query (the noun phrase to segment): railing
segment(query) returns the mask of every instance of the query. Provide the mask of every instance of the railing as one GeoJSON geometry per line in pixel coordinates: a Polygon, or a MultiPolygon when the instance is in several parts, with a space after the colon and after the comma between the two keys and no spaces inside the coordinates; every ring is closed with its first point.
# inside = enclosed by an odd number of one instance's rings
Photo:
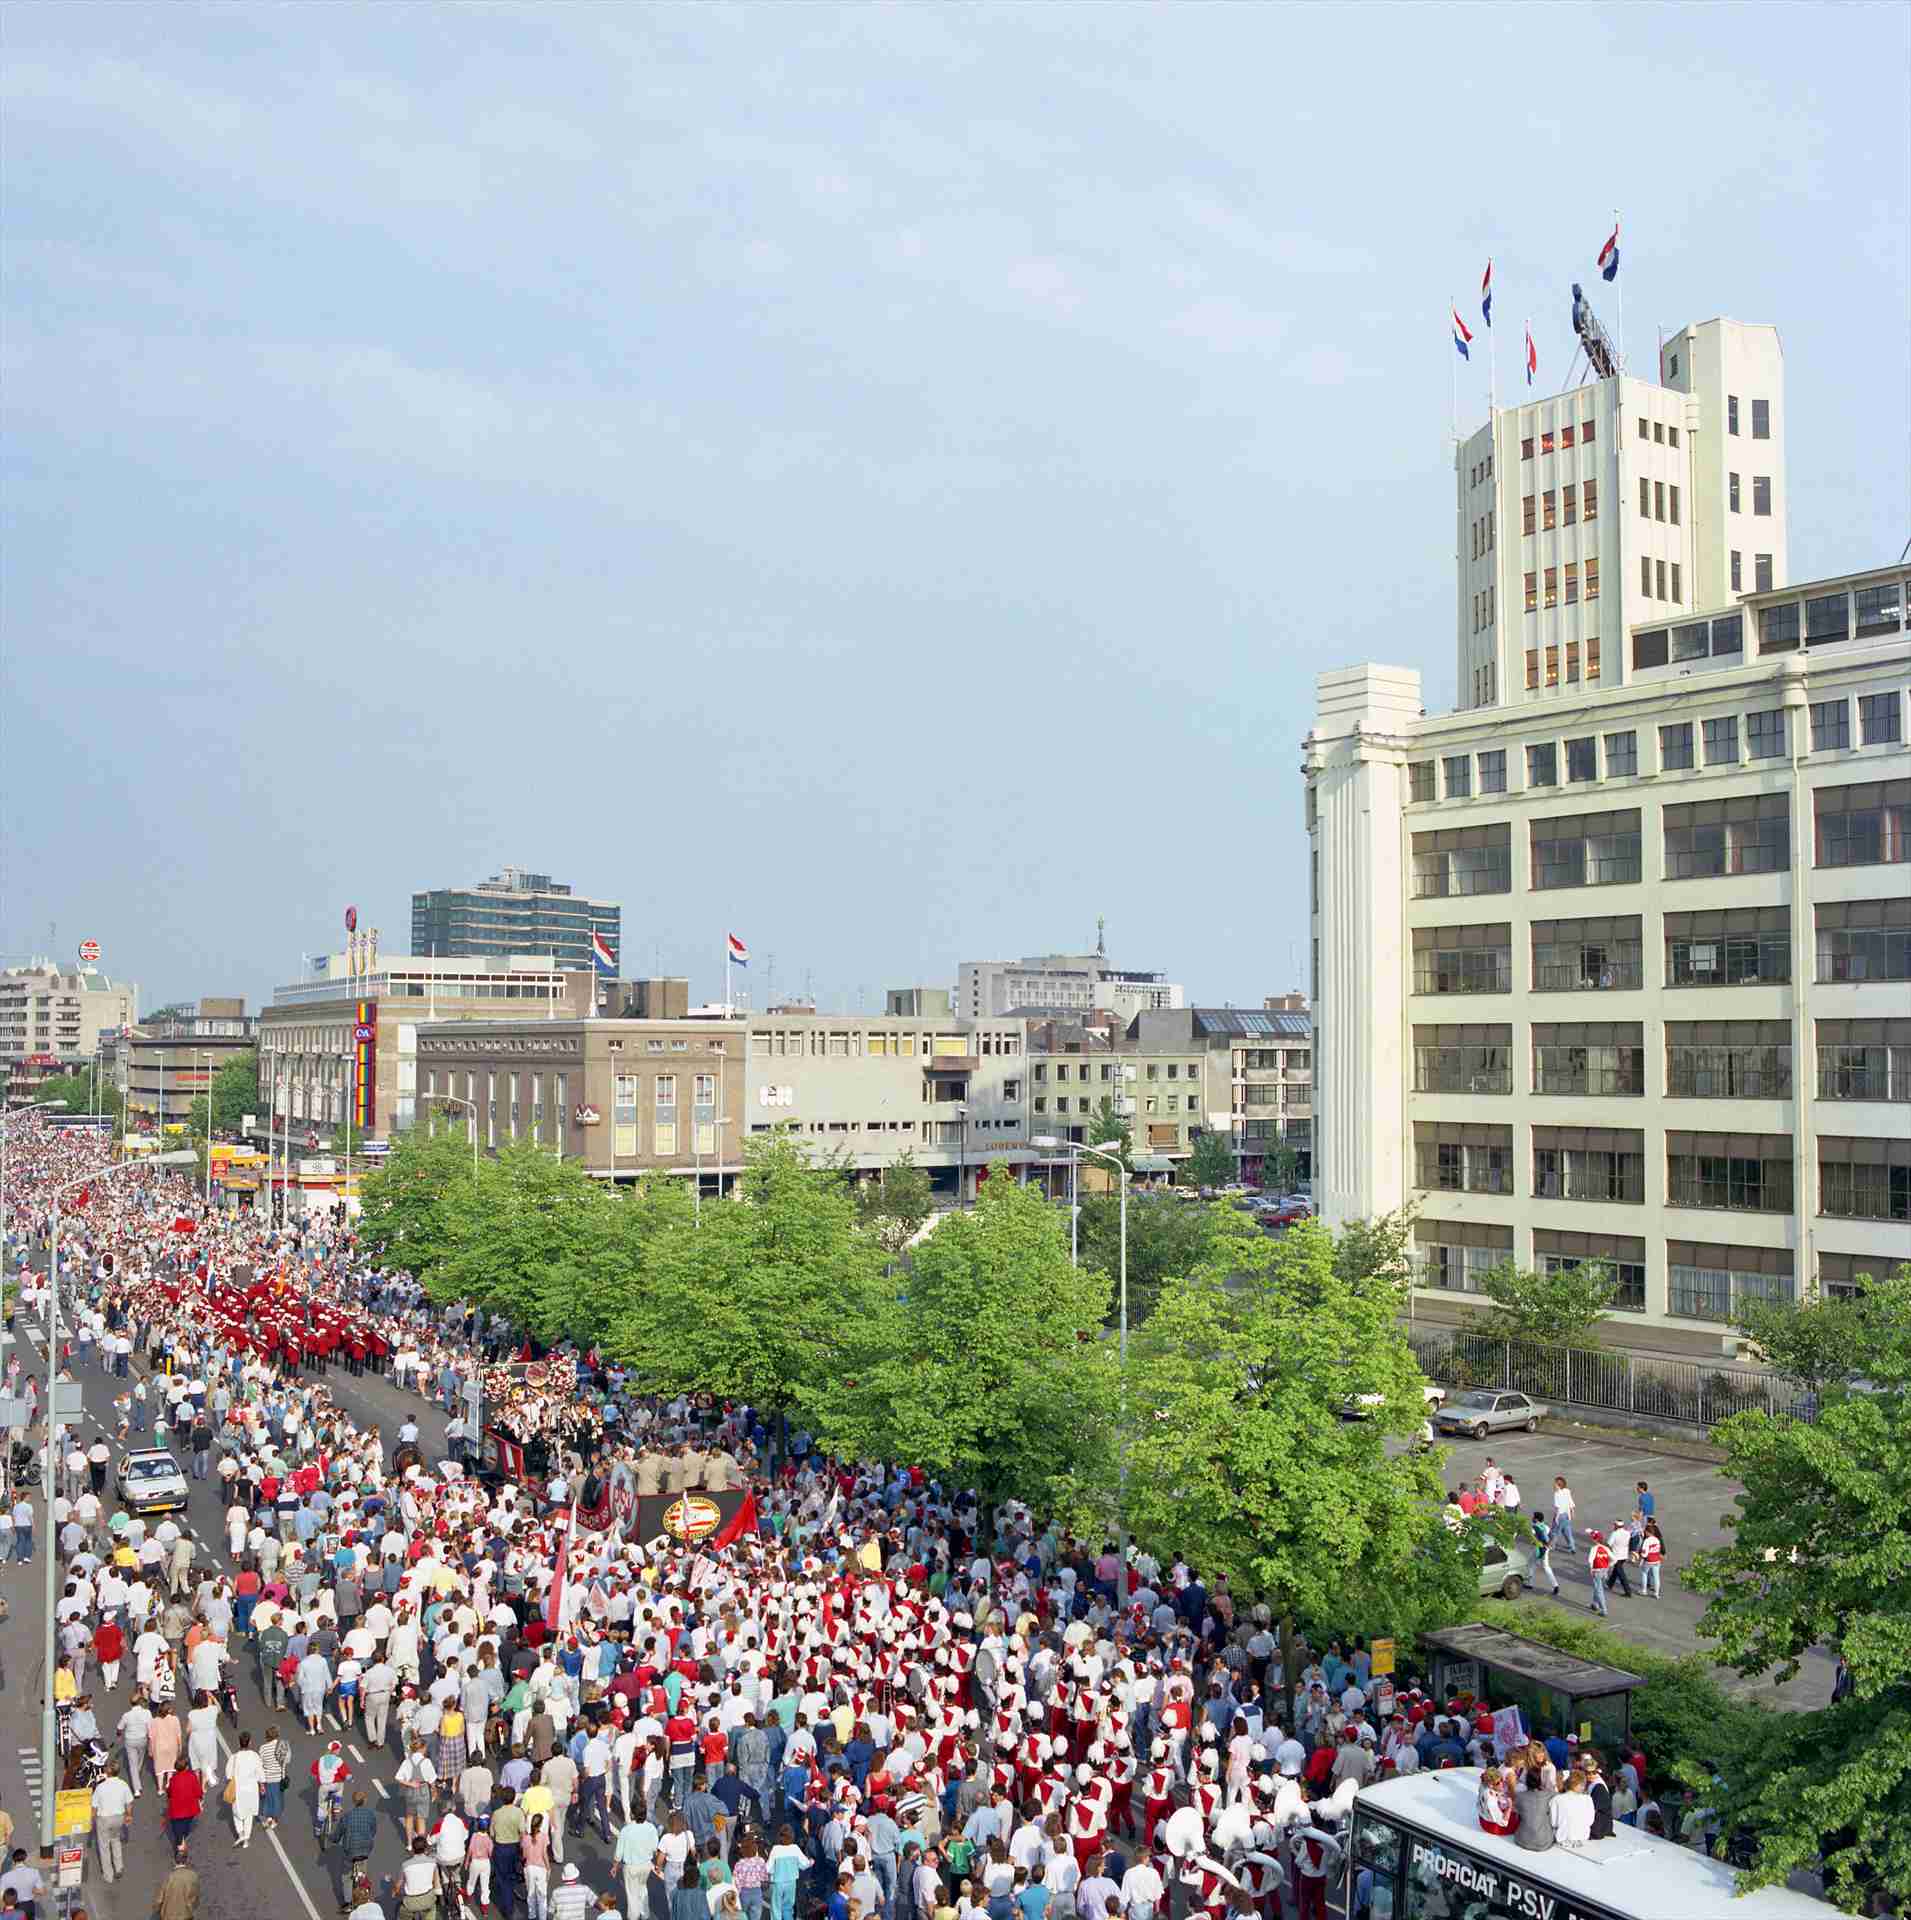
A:
{"type": "Polygon", "coordinates": [[[1567,1349],[1464,1333],[1412,1331],[1408,1340],[1424,1373],[1456,1390],[1480,1387],[1524,1392],[1543,1402],[1709,1428],[1741,1411],[1758,1410],[1808,1421],[1816,1417],[1816,1398],[1794,1380],[1763,1370],[1648,1357],[1602,1349],[1567,1349]]]}

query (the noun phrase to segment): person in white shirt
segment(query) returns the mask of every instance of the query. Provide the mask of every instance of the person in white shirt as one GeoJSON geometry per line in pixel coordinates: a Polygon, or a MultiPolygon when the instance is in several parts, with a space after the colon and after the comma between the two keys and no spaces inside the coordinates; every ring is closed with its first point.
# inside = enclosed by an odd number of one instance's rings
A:
{"type": "Polygon", "coordinates": [[[1551,1803],[1550,1816],[1557,1844],[1569,1850],[1582,1850],[1590,1841],[1594,1810],[1585,1777],[1575,1769],[1551,1803]]]}
{"type": "Polygon", "coordinates": [[[110,1882],[124,1874],[124,1839],[129,1811],[135,1796],[131,1787],[116,1774],[107,1774],[92,1790],[92,1805],[96,1842],[103,1878],[110,1882]]]}

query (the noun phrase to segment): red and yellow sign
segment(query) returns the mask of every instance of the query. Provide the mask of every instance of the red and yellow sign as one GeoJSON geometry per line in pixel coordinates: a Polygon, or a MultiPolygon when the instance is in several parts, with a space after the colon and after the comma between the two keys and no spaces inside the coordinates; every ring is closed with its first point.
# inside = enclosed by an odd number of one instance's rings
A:
{"type": "Polygon", "coordinates": [[[716,1502],[700,1494],[686,1493],[671,1502],[661,1518],[664,1530],[681,1541],[692,1544],[702,1541],[718,1530],[723,1518],[716,1502]]]}
{"type": "Polygon", "coordinates": [[[356,1003],[356,1018],[353,1036],[355,1059],[355,1083],[353,1097],[353,1123],[360,1133],[373,1132],[376,1126],[377,1032],[378,1003],[374,1000],[361,1000],[356,1003]]]}

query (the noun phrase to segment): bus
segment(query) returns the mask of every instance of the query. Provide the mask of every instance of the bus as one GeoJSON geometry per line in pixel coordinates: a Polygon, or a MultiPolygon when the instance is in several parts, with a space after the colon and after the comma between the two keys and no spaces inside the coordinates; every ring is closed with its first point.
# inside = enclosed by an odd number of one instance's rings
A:
{"type": "Polygon", "coordinates": [[[1350,1920],[1830,1920],[1836,1910],[1816,1897],[1771,1887],[1739,1898],[1732,1867],[1673,1842],[1621,1825],[1612,1837],[1591,1842],[1583,1849],[1532,1851],[1480,1829],[1477,1816],[1480,1769],[1456,1768],[1404,1775],[1358,1793],[1353,1804],[1347,1859],[1346,1912],[1350,1920]]]}

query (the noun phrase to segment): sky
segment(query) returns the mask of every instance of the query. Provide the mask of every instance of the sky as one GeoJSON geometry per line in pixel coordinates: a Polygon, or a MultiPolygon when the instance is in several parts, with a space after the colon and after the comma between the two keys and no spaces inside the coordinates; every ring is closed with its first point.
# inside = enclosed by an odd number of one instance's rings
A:
{"type": "MultiPolygon", "coordinates": [[[[1906,9],[1900,6],[659,5],[12,5],[0,52],[0,944],[8,961],[93,938],[144,1003],[239,992],[256,1004],[339,940],[345,906],[404,951],[411,893],[523,865],[624,904],[624,973],[689,973],[694,997],[719,993],[726,931],[753,947],[753,989],[867,1007],[890,985],[952,982],[959,960],[1091,947],[1099,915],[1116,964],[1164,969],[1201,1004],[1250,1003],[1304,981],[1306,860],[1298,766],[1319,672],[1367,658],[1419,668],[1433,711],[1454,702],[1450,296],[1471,302],[1491,253],[1508,370],[1530,312],[1545,376],[1565,376],[1570,284],[1589,270],[1620,208],[1627,349],[1649,369],[1657,329],[1722,314],[1779,325],[1787,358],[1794,577],[1888,563],[1909,534],[1906,9]]],[[[1484,420],[1484,381],[1471,369],[1462,426],[1484,420]]]]}

